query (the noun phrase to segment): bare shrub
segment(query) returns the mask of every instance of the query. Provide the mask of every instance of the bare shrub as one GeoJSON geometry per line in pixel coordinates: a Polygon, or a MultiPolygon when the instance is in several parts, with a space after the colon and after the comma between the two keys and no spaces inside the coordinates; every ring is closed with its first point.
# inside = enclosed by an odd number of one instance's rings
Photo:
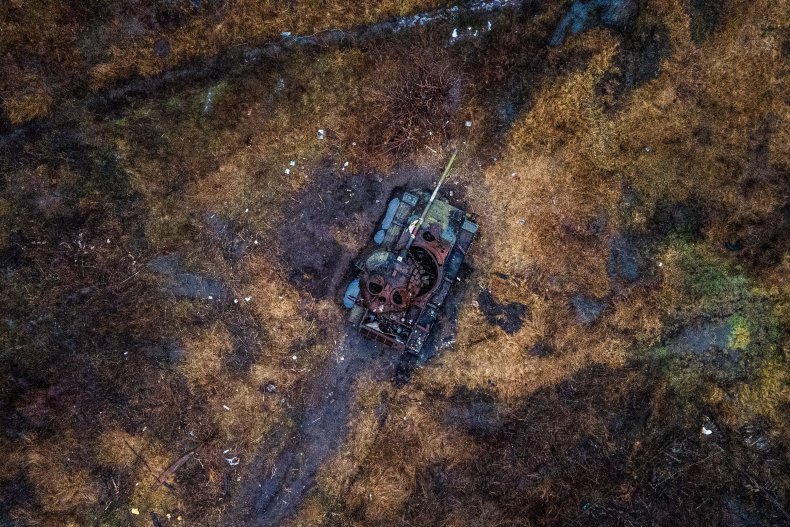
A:
{"type": "Polygon", "coordinates": [[[451,137],[455,113],[461,101],[463,79],[461,74],[454,66],[445,48],[436,48],[418,40],[416,44],[395,52],[383,50],[372,54],[376,57],[365,82],[367,88],[363,95],[365,107],[369,111],[365,133],[367,146],[374,156],[385,162],[411,154],[421,147],[441,145],[451,137]]]}

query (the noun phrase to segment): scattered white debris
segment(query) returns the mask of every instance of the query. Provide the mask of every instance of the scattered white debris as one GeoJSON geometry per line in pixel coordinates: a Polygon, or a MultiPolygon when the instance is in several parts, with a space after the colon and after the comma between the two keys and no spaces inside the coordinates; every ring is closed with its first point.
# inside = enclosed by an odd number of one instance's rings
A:
{"type": "Polygon", "coordinates": [[[254,240],[254,245],[258,245],[259,243],[259,241],[258,240],[254,240]]]}
{"type": "Polygon", "coordinates": [[[243,212],[248,213],[249,212],[249,208],[245,208],[245,211],[243,212]]]}
{"type": "Polygon", "coordinates": [[[450,198],[451,197],[453,196],[453,191],[449,191],[450,198]]]}
{"type": "Polygon", "coordinates": [[[663,263],[662,262],[658,262],[658,267],[662,267],[663,265],[663,263]]]}
{"type": "Polygon", "coordinates": [[[236,466],[240,463],[240,459],[237,457],[234,457],[230,458],[225,458],[226,462],[231,466],[236,466]]]}
{"type": "Polygon", "coordinates": [[[489,19],[487,22],[487,30],[490,31],[491,31],[492,27],[492,23],[489,19]]]}
{"type": "Polygon", "coordinates": [[[140,514],[139,509],[133,507],[132,509],[131,507],[131,514],[135,515],[139,515],[140,514]]]}
{"type": "Polygon", "coordinates": [[[703,425],[701,431],[703,435],[710,435],[714,432],[703,425]]]}
{"type": "Polygon", "coordinates": [[[465,122],[465,126],[467,127],[471,127],[472,125],[472,121],[468,120],[465,122]]]}
{"type": "Polygon", "coordinates": [[[231,411],[231,408],[226,405],[223,404],[222,407],[227,411],[231,411]]]}
{"type": "Polygon", "coordinates": [[[109,238],[106,240],[106,244],[107,242],[108,244],[112,242],[111,241],[109,238]]]}
{"type": "Polygon", "coordinates": [[[344,356],[341,356],[339,360],[342,361],[344,361],[344,356]]]}
{"type": "Polygon", "coordinates": [[[284,38],[290,37],[292,33],[289,31],[283,31],[282,33],[281,31],[281,36],[284,38]]]}
{"type": "Polygon", "coordinates": [[[295,355],[293,355],[292,358],[292,360],[296,361],[297,360],[297,356],[295,355]]]}
{"type": "Polygon", "coordinates": [[[345,161],[343,165],[343,167],[348,167],[349,165],[349,161],[345,161]]]}
{"type": "Polygon", "coordinates": [[[213,296],[211,295],[210,295],[206,298],[209,300],[213,300],[213,296]]]}
{"type": "Polygon", "coordinates": [[[451,38],[454,39],[458,38],[458,32],[457,28],[454,28],[452,33],[451,38]]]}
{"type": "Polygon", "coordinates": [[[520,218],[518,222],[519,222],[520,225],[524,225],[526,221],[524,218],[520,218]]]}
{"type": "Polygon", "coordinates": [[[288,175],[289,175],[291,171],[289,170],[291,169],[286,168],[284,171],[285,174],[288,175]]]}
{"type": "Polygon", "coordinates": [[[238,304],[239,303],[239,299],[237,298],[235,299],[234,300],[234,304],[238,304]]]}
{"type": "Polygon", "coordinates": [[[317,137],[319,140],[323,140],[325,137],[325,130],[322,129],[318,129],[317,133],[317,137]]]}
{"type": "Polygon", "coordinates": [[[289,165],[293,167],[293,166],[297,165],[296,164],[295,160],[291,160],[289,163],[289,165]]]}
{"type": "Polygon", "coordinates": [[[252,296],[245,296],[244,298],[245,302],[250,302],[252,298],[252,296]]]}

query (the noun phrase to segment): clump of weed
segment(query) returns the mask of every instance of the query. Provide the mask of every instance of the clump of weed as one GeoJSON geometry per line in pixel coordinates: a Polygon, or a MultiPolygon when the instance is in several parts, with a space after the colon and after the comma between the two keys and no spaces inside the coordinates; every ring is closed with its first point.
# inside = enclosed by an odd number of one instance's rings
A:
{"type": "Polygon", "coordinates": [[[364,140],[376,157],[390,164],[424,147],[439,147],[451,138],[457,119],[455,113],[461,103],[463,80],[446,50],[419,38],[408,47],[398,47],[395,52],[379,50],[371,52],[374,58],[370,68],[371,74],[364,79],[364,108],[369,112],[364,130],[364,140]]]}

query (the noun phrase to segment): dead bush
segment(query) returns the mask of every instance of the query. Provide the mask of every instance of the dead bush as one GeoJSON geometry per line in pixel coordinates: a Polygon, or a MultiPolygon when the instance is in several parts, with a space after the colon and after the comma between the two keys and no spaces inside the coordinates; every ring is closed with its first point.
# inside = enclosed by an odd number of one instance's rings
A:
{"type": "Polygon", "coordinates": [[[441,145],[451,138],[455,114],[461,102],[463,81],[462,75],[454,66],[446,49],[433,47],[419,38],[417,43],[396,52],[380,50],[372,52],[373,63],[365,80],[364,105],[367,109],[366,129],[363,133],[371,155],[388,165],[394,160],[411,154],[423,146],[429,147],[441,145]]]}

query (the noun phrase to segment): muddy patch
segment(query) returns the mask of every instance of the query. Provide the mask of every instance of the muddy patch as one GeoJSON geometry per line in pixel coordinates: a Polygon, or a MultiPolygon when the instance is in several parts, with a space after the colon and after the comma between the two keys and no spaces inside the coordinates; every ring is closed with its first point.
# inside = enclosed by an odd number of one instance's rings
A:
{"type": "Polygon", "coordinates": [[[614,286],[632,284],[638,281],[642,276],[645,265],[644,256],[640,246],[640,237],[629,233],[623,234],[618,233],[611,239],[607,267],[607,272],[610,279],[614,286]]]}
{"type": "Polygon", "coordinates": [[[550,41],[550,45],[557,46],[562,45],[568,34],[577,34],[594,27],[621,27],[629,23],[637,11],[637,3],[633,0],[593,0],[583,1],[579,0],[573,3],[567,13],[560,21],[550,41]]]}
{"type": "Polygon", "coordinates": [[[721,380],[727,380],[737,377],[745,371],[743,361],[742,350],[737,341],[733,319],[700,319],[682,327],[674,334],[665,340],[665,347],[656,351],[659,357],[662,353],[669,353],[675,356],[692,360],[704,366],[709,375],[715,376],[721,380]]]}
{"type": "Polygon", "coordinates": [[[477,301],[481,312],[491,324],[499,327],[504,330],[507,334],[512,335],[518,331],[523,325],[524,319],[528,313],[527,306],[518,302],[498,303],[489,290],[482,290],[478,296],[477,301]]]}
{"type": "Polygon", "coordinates": [[[498,431],[502,424],[502,420],[499,414],[499,406],[497,398],[487,391],[480,389],[471,389],[463,386],[457,388],[449,400],[451,404],[445,415],[445,421],[448,425],[461,428],[468,434],[474,437],[480,438],[493,435],[498,431]]]}
{"type": "Polygon", "coordinates": [[[235,262],[241,259],[245,255],[249,245],[237,232],[237,230],[231,222],[217,214],[210,214],[205,218],[206,232],[212,245],[219,247],[224,259],[231,262],[235,262]]]}
{"type": "Polygon", "coordinates": [[[701,45],[707,38],[723,24],[725,18],[728,0],[691,0],[689,10],[691,35],[694,42],[697,46],[701,45]]]}
{"type": "Polygon", "coordinates": [[[586,326],[592,325],[600,316],[604,311],[606,305],[604,301],[600,299],[582,294],[576,294],[570,299],[570,303],[573,309],[579,324],[586,326]]]}
{"type": "Polygon", "coordinates": [[[530,348],[529,353],[531,356],[539,358],[544,358],[552,356],[556,351],[553,345],[549,341],[541,340],[534,345],[530,348]]]}
{"type": "Polygon", "coordinates": [[[370,173],[348,174],[325,165],[315,173],[308,184],[291,199],[285,211],[285,219],[278,231],[277,242],[282,258],[291,269],[289,280],[315,298],[333,297],[348,273],[352,261],[363,247],[369,243],[386,210],[389,199],[396,188],[405,187],[431,188],[435,173],[424,169],[404,168],[386,176],[370,173]]]}
{"type": "Polygon", "coordinates": [[[616,57],[610,69],[604,74],[596,85],[595,90],[596,95],[607,114],[613,114],[622,108],[627,95],[634,89],[658,77],[661,72],[661,62],[669,56],[669,38],[667,29],[662,24],[645,30],[635,30],[624,36],[621,45],[621,50],[616,57]]]}
{"type": "MultiPolygon", "coordinates": [[[[305,388],[303,400],[293,401],[303,410],[296,430],[283,440],[284,447],[273,457],[269,451],[263,451],[253,463],[248,473],[249,480],[237,504],[226,517],[225,525],[244,525],[267,526],[280,525],[297,511],[303,501],[312,491],[320,468],[343,445],[348,429],[348,420],[353,400],[355,379],[363,372],[372,370],[374,378],[384,380],[391,365],[389,355],[373,344],[352,333],[345,337],[333,357],[305,388]]],[[[386,415],[386,410],[382,410],[382,420],[386,415]]]]}
{"type": "Polygon", "coordinates": [[[230,296],[229,291],[221,280],[187,272],[183,268],[180,253],[171,253],[152,258],[147,265],[148,269],[160,277],[162,281],[162,291],[170,293],[177,297],[193,299],[214,300],[227,300],[230,296]]]}
{"type": "Polygon", "coordinates": [[[657,204],[650,221],[650,231],[662,237],[674,235],[693,240],[702,239],[704,230],[708,224],[709,213],[705,205],[696,198],[689,198],[685,200],[674,202],[662,199],[657,204]]]}

